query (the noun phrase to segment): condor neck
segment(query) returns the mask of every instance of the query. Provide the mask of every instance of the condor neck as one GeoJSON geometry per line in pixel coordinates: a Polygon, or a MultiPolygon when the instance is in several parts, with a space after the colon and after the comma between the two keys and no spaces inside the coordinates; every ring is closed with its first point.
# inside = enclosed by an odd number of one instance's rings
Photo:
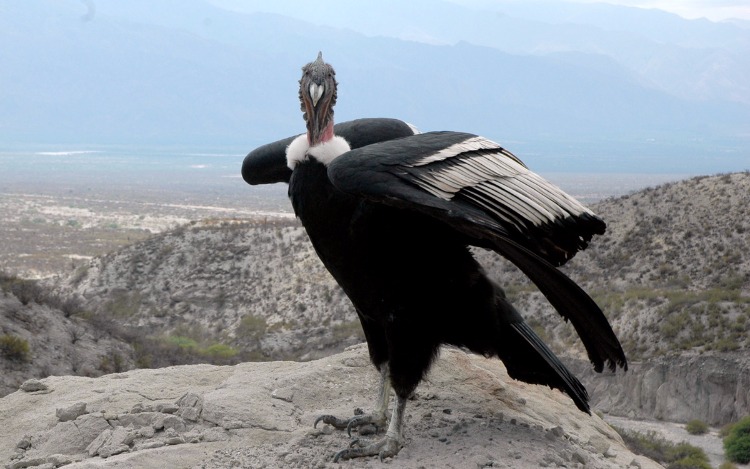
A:
{"type": "Polygon", "coordinates": [[[342,137],[334,135],[333,126],[331,122],[324,130],[320,139],[315,144],[311,144],[310,133],[300,135],[287,147],[286,154],[288,167],[293,170],[298,164],[310,159],[313,159],[327,166],[337,157],[351,150],[349,143],[342,137]]]}
{"type": "Polygon", "coordinates": [[[330,141],[334,138],[334,125],[331,119],[328,124],[321,130],[319,134],[316,134],[315,130],[310,128],[308,124],[307,136],[307,140],[310,147],[314,147],[318,145],[323,144],[330,141]]]}

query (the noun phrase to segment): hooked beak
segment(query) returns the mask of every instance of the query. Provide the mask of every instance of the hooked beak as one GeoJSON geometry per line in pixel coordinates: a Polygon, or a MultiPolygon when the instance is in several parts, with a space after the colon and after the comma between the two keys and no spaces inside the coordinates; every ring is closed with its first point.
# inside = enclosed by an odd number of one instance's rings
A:
{"type": "Polygon", "coordinates": [[[325,91],[325,84],[320,84],[312,83],[309,87],[309,94],[312,101],[313,107],[316,107],[318,102],[323,95],[325,91]]]}

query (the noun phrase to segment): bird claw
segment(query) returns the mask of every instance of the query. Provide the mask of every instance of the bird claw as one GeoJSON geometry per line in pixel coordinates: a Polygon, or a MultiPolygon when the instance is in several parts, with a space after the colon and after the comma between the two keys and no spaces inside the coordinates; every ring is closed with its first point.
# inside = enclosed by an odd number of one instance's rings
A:
{"type": "Polygon", "coordinates": [[[350,418],[346,428],[348,436],[351,437],[351,430],[356,427],[358,429],[358,433],[363,434],[371,434],[376,433],[380,427],[384,422],[380,422],[377,418],[372,415],[361,415],[350,418]],[[361,431],[368,427],[364,426],[370,426],[374,427],[374,431],[368,429],[364,433],[361,431]]]}
{"type": "Polygon", "coordinates": [[[341,460],[378,455],[381,462],[386,458],[396,456],[401,448],[400,442],[396,439],[386,435],[384,438],[371,444],[365,446],[361,446],[361,441],[357,439],[350,443],[350,448],[339,451],[335,455],[333,461],[335,463],[341,460]],[[359,445],[355,449],[354,445],[359,445]]]}
{"type": "Polygon", "coordinates": [[[315,420],[314,424],[314,428],[317,428],[317,424],[322,421],[324,423],[332,426],[338,429],[343,429],[348,428],[350,421],[355,418],[349,419],[341,419],[332,415],[321,415],[315,420]]]}
{"type": "Polygon", "coordinates": [[[317,428],[317,424],[321,422],[328,424],[338,429],[346,429],[348,436],[352,437],[351,432],[356,427],[361,435],[367,435],[376,433],[380,428],[384,428],[386,421],[385,417],[380,417],[372,415],[361,415],[355,411],[356,416],[346,419],[339,418],[332,415],[322,415],[317,418],[314,423],[314,428],[317,428]]]}

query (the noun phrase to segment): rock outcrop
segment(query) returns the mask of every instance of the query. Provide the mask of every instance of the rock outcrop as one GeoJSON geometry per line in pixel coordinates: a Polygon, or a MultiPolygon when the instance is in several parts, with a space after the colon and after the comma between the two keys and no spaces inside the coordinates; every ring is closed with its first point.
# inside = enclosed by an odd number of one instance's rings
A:
{"type": "Polygon", "coordinates": [[[744,354],[703,354],[690,356],[664,357],[645,362],[631,363],[628,373],[607,374],[595,374],[588,363],[583,361],[568,361],[568,365],[587,387],[592,397],[592,403],[598,409],[611,414],[635,419],[655,419],[683,423],[693,419],[699,419],[713,426],[719,426],[736,421],[750,413],[750,357],[744,354]]]}
{"type": "MultiPolygon", "coordinates": [[[[333,454],[350,443],[346,434],[325,426],[314,429],[311,422],[323,412],[345,415],[357,407],[370,408],[378,376],[368,363],[366,348],[360,344],[334,356],[310,362],[245,363],[234,366],[191,365],[151,370],[137,370],[95,378],[75,377],[48,377],[0,399],[0,459],[8,468],[43,467],[95,468],[99,467],[140,468],[186,467],[203,468],[240,467],[340,467],[330,462],[333,454]]],[[[516,382],[507,377],[501,363],[447,348],[407,407],[406,444],[397,457],[398,467],[478,467],[536,468],[561,466],[594,468],[659,467],[655,462],[628,452],[618,435],[601,418],[580,413],[562,392],[516,382]]],[[[380,467],[382,463],[372,458],[345,462],[346,468],[380,467]]]]}

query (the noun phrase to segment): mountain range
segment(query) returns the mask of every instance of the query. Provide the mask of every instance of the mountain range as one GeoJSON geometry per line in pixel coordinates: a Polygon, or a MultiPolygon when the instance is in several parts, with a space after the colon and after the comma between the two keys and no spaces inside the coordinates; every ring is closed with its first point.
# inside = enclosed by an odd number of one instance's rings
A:
{"type": "Polygon", "coordinates": [[[335,66],[340,84],[336,120],[378,116],[399,117],[425,130],[452,129],[479,133],[509,146],[540,170],[651,171],[702,173],[747,169],[750,117],[750,29],[746,22],[689,21],[665,12],[607,5],[558,2],[350,2],[327,0],[310,5],[302,3],[218,0],[102,1],[0,0],[0,140],[10,144],[48,143],[84,145],[113,143],[124,144],[242,145],[248,149],[302,130],[296,87],[300,67],[320,51],[335,66]]]}

